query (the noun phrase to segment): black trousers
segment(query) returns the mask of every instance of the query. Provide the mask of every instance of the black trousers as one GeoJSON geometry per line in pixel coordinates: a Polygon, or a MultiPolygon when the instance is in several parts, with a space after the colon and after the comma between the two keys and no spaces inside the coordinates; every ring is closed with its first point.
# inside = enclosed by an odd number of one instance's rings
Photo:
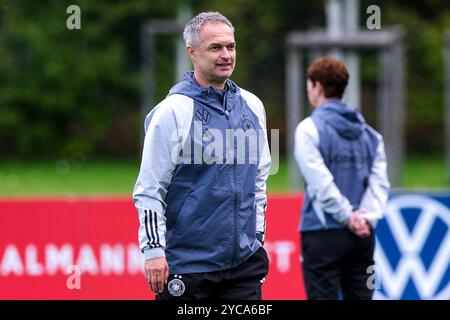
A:
{"type": "Polygon", "coordinates": [[[213,300],[261,300],[262,296],[261,287],[268,273],[269,261],[265,249],[261,247],[243,263],[236,267],[227,270],[205,273],[175,274],[170,274],[166,285],[162,293],[156,295],[156,300],[198,300],[202,299],[213,300]]]}
{"type": "Polygon", "coordinates": [[[302,233],[301,243],[303,260],[303,273],[308,299],[315,300],[335,300],[339,299],[341,294],[343,299],[354,300],[370,300],[372,297],[373,289],[368,278],[373,275],[368,268],[374,265],[373,255],[375,242],[373,234],[365,238],[361,238],[346,229],[337,229],[335,230],[322,230],[302,233]]]}

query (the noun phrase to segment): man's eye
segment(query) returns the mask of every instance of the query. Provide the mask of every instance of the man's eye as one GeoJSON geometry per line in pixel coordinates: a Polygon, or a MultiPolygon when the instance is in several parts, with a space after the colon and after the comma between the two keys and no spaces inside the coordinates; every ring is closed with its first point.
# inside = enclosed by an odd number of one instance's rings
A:
{"type": "Polygon", "coordinates": [[[217,51],[221,48],[218,46],[213,46],[209,48],[211,49],[209,50],[213,51],[217,51]]]}
{"type": "Polygon", "coordinates": [[[234,50],[235,49],[235,45],[234,44],[232,45],[227,46],[228,49],[230,50],[234,50]]]}

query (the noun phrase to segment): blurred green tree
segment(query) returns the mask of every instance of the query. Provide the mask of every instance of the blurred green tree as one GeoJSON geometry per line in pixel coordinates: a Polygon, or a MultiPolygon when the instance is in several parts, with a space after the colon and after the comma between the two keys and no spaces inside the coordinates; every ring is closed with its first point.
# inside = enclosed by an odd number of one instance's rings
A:
{"type": "Polygon", "coordinates": [[[104,1],[76,1],[81,10],[81,30],[70,30],[66,27],[67,9],[71,1],[3,1],[0,7],[0,143],[1,156],[30,157],[56,157],[81,154],[88,155],[134,155],[139,146],[137,122],[139,117],[139,29],[141,21],[148,17],[172,15],[173,10],[168,2],[159,1],[157,6],[151,6],[149,1],[116,2],[104,1]]]}
{"type": "MultiPolygon", "coordinates": [[[[140,116],[140,89],[142,73],[140,69],[140,27],[142,22],[155,18],[175,18],[177,5],[182,1],[150,0],[138,0],[123,2],[102,0],[94,1],[84,0],[74,1],[46,0],[37,2],[29,0],[0,0],[0,158],[45,158],[82,156],[135,156],[139,154],[142,123],[140,116]],[[76,3],[81,9],[81,30],[68,30],[66,26],[66,7],[76,3]]],[[[206,10],[217,10],[228,16],[235,25],[238,48],[238,64],[232,78],[241,86],[254,92],[265,102],[269,128],[281,128],[281,142],[284,143],[285,95],[285,36],[290,31],[325,27],[324,1],[290,1],[230,0],[225,2],[216,0],[191,0],[190,4],[194,13],[206,10]]],[[[409,151],[443,154],[443,86],[442,41],[445,30],[450,28],[450,13],[448,0],[428,0],[413,2],[404,0],[380,1],[360,0],[361,28],[365,25],[366,7],[371,4],[380,5],[382,29],[392,25],[403,25],[406,31],[407,77],[407,135],[409,151]]],[[[155,97],[157,101],[163,98],[174,81],[174,37],[161,36],[157,40],[155,97]]],[[[362,80],[376,87],[376,69],[373,64],[363,63],[362,80]]],[[[366,103],[376,106],[374,87],[364,88],[363,97],[369,97],[366,103]]]]}

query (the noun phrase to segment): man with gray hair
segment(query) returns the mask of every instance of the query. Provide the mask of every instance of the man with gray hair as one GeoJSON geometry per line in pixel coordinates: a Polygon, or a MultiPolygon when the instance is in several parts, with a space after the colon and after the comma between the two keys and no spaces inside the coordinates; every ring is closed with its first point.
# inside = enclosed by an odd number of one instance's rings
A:
{"type": "Polygon", "coordinates": [[[229,79],[234,69],[236,60],[236,45],[233,26],[229,20],[218,12],[203,12],[194,17],[186,26],[183,34],[186,44],[186,51],[193,63],[194,71],[185,74],[183,80],[171,88],[167,97],[148,114],[145,121],[145,137],[141,166],[133,194],[140,221],[139,242],[145,261],[145,271],[146,279],[158,300],[179,299],[187,300],[198,299],[261,299],[261,287],[268,272],[269,259],[263,247],[265,234],[266,182],[270,167],[270,156],[267,138],[265,109],[261,101],[253,94],[239,87],[229,79]],[[256,144],[244,139],[244,149],[236,148],[236,132],[247,132],[256,131],[256,144]],[[257,146],[256,161],[249,161],[250,148],[257,146]],[[236,164],[236,158],[246,160],[236,164]]]}

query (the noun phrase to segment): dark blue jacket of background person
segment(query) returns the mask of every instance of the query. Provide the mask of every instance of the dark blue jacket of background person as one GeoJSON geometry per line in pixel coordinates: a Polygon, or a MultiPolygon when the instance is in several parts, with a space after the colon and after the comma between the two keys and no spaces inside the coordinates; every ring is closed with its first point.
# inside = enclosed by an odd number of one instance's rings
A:
{"type": "Polygon", "coordinates": [[[315,109],[312,115],[300,123],[296,131],[296,139],[295,154],[305,180],[305,198],[302,209],[300,231],[304,232],[327,229],[337,229],[346,228],[346,224],[353,211],[362,208],[371,213],[367,215],[370,224],[375,227],[377,222],[383,215],[383,208],[389,187],[389,183],[386,174],[386,158],[382,136],[367,124],[359,111],[350,108],[339,100],[331,99],[315,109]]]}

